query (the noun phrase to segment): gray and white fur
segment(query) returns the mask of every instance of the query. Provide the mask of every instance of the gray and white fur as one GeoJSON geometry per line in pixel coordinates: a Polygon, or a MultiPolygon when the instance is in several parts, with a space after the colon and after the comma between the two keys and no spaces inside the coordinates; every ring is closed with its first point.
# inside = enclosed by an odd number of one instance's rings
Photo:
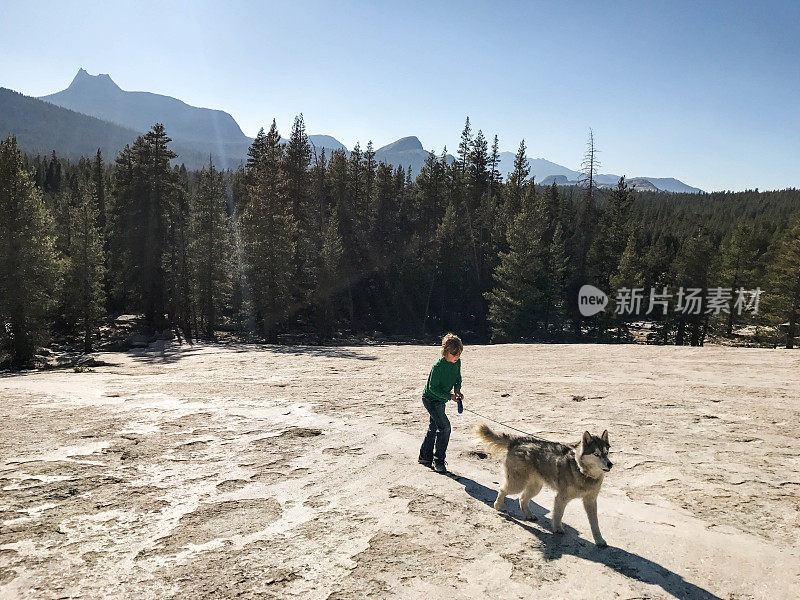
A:
{"type": "Polygon", "coordinates": [[[609,443],[607,430],[600,437],[584,432],[580,442],[573,444],[564,444],[545,440],[530,436],[516,436],[495,433],[484,423],[477,428],[478,439],[492,452],[506,451],[505,468],[505,478],[493,507],[498,511],[502,509],[506,495],[520,493],[520,506],[525,518],[535,520],[528,503],[546,485],[556,492],[552,518],[553,533],[563,533],[562,518],[567,502],[577,498],[581,498],[588,517],[595,543],[599,546],[607,546],[599,530],[597,511],[597,498],[606,472],[610,471],[612,464],[608,459],[609,443]]]}

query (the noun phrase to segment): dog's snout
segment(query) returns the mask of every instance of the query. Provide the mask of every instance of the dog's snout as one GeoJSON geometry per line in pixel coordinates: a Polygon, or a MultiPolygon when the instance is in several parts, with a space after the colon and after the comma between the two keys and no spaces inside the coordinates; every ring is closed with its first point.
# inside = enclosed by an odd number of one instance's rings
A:
{"type": "Polygon", "coordinates": [[[611,461],[607,460],[606,461],[608,470],[609,468],[610,470],[613,466],[613,463],[611,461]]]}

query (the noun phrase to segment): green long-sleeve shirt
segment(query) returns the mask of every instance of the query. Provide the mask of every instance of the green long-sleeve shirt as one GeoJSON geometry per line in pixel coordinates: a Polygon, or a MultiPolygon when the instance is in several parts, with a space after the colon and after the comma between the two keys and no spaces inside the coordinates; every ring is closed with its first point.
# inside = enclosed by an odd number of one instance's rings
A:
{"type": "Polygon", "coordinates": [[[460,359],[453,363],[447,362],[444,358],[440,358],[432,367],[426,384],[423,391],[423,396],[435,400],[445,402],[450,399],[450,393],[453,388],[460,389],[462,380],[460,370],[460,359]]]}

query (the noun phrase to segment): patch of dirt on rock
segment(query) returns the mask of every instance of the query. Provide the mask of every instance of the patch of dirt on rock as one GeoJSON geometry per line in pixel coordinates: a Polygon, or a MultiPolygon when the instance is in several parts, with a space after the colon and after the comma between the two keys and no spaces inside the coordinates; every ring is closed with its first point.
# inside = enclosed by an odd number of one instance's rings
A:
{"type": "Polygon", "coordinates": [[[214,415],[209,412],[199,412],[186,415],[183,416],[164,423],[164,428],[168,429],[187,430],[198,427],[207,427],[214,419],[214,415]]]}
{"type": "Polygon", "coordinates": [[[327,600],[353,600],[357,598],[386,598],[402,590],[404,582],[413,578],[446,578],[453,569],[448,561],[438,557],[433,561],[430,549],[415,542],[412,536],[384,531],[380,531],[370,538],[368,548],[352,557],[357,564],[350,574],[335,587],[327,600]]]}
{"type": "Polygon", "coordinates": [[[302,580],[305,570],[302,565],[293,565],[291,556],[286,553],[285,545],[275,541],[262,540],[246,545],[243,549],[232,550],[230,541],[217,548],[200,552],[185,561],[156,566],[153,570],[153,581],[145,583],[155,588],[153,596],[169,600],[182,600],[198,598],[211,598],[219,600],[235,599],[241,600],[283,599],[292,595],[289,590],[293,583],[302,580]],[[171,582],[166,589],[161,589],[164,582],[171,582]]]}
{"type": "Polygon", "coordinates": [[[522,582],[533,587],[540,587],[543,583],[556,581],[564,577],[564,573],[554,565],[553,561],[548,561],[539,553],[531,551],[529,548],[523,548],[518,552],[501,553],[501,557],[508,561],[512,566],[511,579],[522,582]]]}
{"type": "Polygon", "coordinates": [[[313,428],[299,427],[291,427],[279,434],[267,437],[259,438],[251,442],[251,445],[258,447],[267,446],[268,447],[285,445],[288,442],[309,438],[313,438],[322,435],[322,430],[313,428]]]}
{"type": "Polygon", "coordinates": [[[326,511],[320,515],[292,529],[291,534],[314,541],[315,544],[334,548],[340,544],[342,539],[349,539],[357,535],[364,523],[371,522],[375,519],[356,511],[335,510],[326,511]]]}
{"type": "Polygon", "coordinates": [[[221,492],[226,492],[235,491],[244,487],[250,483],[248,480],[240,479],[231,479],[218,483],[216,486],[217,490],[221,492]]]}
{"type": "Polygon", "coordinates": [[[333,456],[356,455],[363,455],[365,452],[363,447],[357,446],[342,446],[338,447],[331,447],[323,449],[324,454],[329,454],[333,456]]]}
{"type": "Polygon", "coordinates": [[[6,510],[24,511],[33,507],[49,504],[57,504],[69,500],[74,502],[75,498],[104,486],[120,484],[123,480],[117,477],[105,474],[97,473],[96,474],[77,476],[72,475],[60,476],[55,481],[50,481],[33,478],[24,479],[15,487],[8,486],[2,490],[6,503],[6,510]]]}
{"type": "Polygon", "coordinates": [[[407,499],[415,499],[426,493],[419,489],[409,486],[402,485],[400,486],[396,486],[389,489],[389,497],[393,498],[397,497],[407,499]]]}
{"type": "Polygon", "coordinates": [[[100,510],[118,510],[138,516],[148,513],[159,512],[170,505],[168,501],[155,497],[164,494],[165,490],[154,486],[142,486],[127,485],[118,487],[112,486],[107,486],[92,492],[86,499],[88,513],[100,510]]]}
{"type": "Polygon", "coordinates": [[[447,518],[453,511],[452,503],[437,495],[431,494],[418,495],[408,503],[408,509],[409,513],[421,515],[436,520],[447,518]]]}
{"type": "Polygon", "coordinates": [[[164,553],[174,551],[189,544],[203,544],[218,538],[228,538],[238,535],[248,535],[262,530],[280,518],[283,509],[275,498],[258,498],[210,503],[203,503],[193,511],[182,516],[177,525],[168,536],[160,539],[164,553]]]}

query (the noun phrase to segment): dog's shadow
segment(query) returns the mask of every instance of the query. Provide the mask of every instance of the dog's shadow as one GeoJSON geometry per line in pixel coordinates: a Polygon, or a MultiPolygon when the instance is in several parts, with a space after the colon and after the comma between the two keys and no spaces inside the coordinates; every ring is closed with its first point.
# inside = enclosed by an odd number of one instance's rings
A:
{"type": "MultiPolygon", "coordinates": [[[[650,585],[656,585],[679,600],[722,600],[720,597],[696,585],[686,581],[683,577],[656,563],[639,555],[617,547],[598,548],[593,543],[578,537],[578,531],[564,524],[565,534],[556,534],[542,530],[514,516],[510,513],[521,515],[517,501],[506,498],[502,513],[497,513],[508,521],[517,525],[538,539],[543,546],[541,550],[546,560],[556,560],[565,554],[571,555],[602,564],[628,577],[650,585]]],[[[498,492],[466,477],[448,473],[449,477],[463,485],[468,495],[492,507],[498,492]]],[[[545,516],[549,511],[532,501],[532,510],[538,522],[549,521],[545,516]]]]}

